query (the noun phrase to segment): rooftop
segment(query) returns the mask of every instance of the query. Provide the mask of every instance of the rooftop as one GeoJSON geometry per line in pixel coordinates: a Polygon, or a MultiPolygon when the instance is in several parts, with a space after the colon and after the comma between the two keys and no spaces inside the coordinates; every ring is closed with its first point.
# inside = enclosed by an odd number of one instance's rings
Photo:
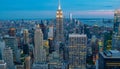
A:
{"type": "Polygon", "coordinates": [[[116,50],[112,50],[108,51],[100,52],[101,55],[105,58],[120,58],[120,51],[116,50]]]}
{"type": "Polygon", "coordinates": [[[88,37],[84,34],[69,34],[69,37],[88,37]]]}
{"type": "Polygon", "coordinates": [[[0,65],[5,65],[7,64],[3,61],[5,60],[0,60],[0,65]]]}

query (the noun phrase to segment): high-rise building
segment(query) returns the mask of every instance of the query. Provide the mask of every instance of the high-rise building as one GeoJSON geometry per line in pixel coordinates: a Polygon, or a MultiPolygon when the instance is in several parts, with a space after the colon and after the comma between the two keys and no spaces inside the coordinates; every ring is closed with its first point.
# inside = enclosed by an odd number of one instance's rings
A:
{"type": "Polygon", "coordinates": [[[98,45],[98,41],[95,35],[93,35],[91,39],[90,45],[92,48],[92,60],[95,64],[97,57],[96,57],[98,54],[99,50],[97,49],[99,49],[98,45]]]}
{"type": "Polygon", "coordinates": [[[11,48],[10,47],[6,47],[3,52],[3,59],[7,64],[7,68],[10,69],[15,69],[13,61],[13,53],[11,48]]]}
{"type": "Polygon", "coordinates": [[[29,45],[28,44],[24,44],[23,47],[23,53],[25,54],[29,54],[29,45]]]}
{"type": "Polygon", "coordinates": [[[30,69],[48,69],[48,64],[44,63],[39,63],[41,64],[33,64],[33,67],[30,69]]]}
{"type": "Polygon", "coordinates": [[[5,60],[0,60],[0,69],[7,69],[6,64],[4,61],[5,60]]]}
{"type": "Polygon", "coordinates": [[[120,10],[116,10],[114,13],[114,27],[112,41],[112,49],[115,49],[120,50],[120,45],[119,47],[120,43],[120,10]]]}
{"type": "Polygon", "coordinates": [[[25,64],[24,65],[25,69],[30,69],[31,65],[30,58],[31,60],[30,56],[26,56],[25,59],[25,64]]]}
{"type": "Polygon", "coordinates": [[[116,50],[114,49],[116,49],[120,51],[120,36],[114,35],[113,34],[112,43],[112,49],[116,50]]]}
{"type": "Polygon", "coordinates": [[[49,44],[49,53],[52,53],[54,50],[54,44],[53,46],[54,42],[53,44],[54,39],[53,41],[54,35],[54,28],[52,24],[49,26],[48,38],[49,44]]]}
{"type": "Polygon", "coordinates": [[[44,35],[43,38],[45,40],[48,38],[47,27],[46,23],[48,22],[46,21],[41,21],[40,27],[43,34],[44,35]]]}
{"type": "Polygon", "coordinates": [[[49,29],[48,35],[48,39],[52,39],[53,41],[53,26],[50,26],[49,29]]]}
{"type": "Polygon", "coordinates": [[[55,49],[57,52],[58,53],[59,53],[60,43],[64,43],[64,33],[63,20],[63,13],[61,7],[60,0],[59,0],[58,9],[56,15],[56,32],[55,36],[56,34],[55,39],[55,49]]]}
{"type": "Polygon", "coordinates": [[[29,33],[27,29],[24,29],[23,32],[23,39],[24,43],[23,48],[23,53],[25,54],[29,54],[29,33]]]}
{"type": "Polygon", "coordinates": [[[39,25],[37,25],[34,35],[34,41],[35,45],[34,52],[34,61],[35,63],[39,63],[46,62],[46,52],[44,48],[43,47],[43,34],[41,30],[39,25]]]}
{"type": "Polygon", "coordinates": [[[9,36],[15,36],[16,34],[16,29],[14,28],[10,28],[8,32],[9,36]]]}
{"type": "Polygon", "coordinates": [[[13,51],[13,53],[14,61],[17,62],[19,61],[19,58],[16,57],[19,57],[17,56],[21,54],[18,54],[17,49],[18,51],[18,43],[16,37],[11,37],[7,35],[6,34],[3,38],[5,42],[5,46],[10,47],[13,51]]]}
{"type": "Polygon", "coordinates": [[[114,15],[114,33],[117,34],[118,34],[118,30],[120,22],[120,10],[118,9],[119,10],[115,10],[114,15]]]}
{"type": "Polygon", "coordinates": [[[24,44],[28,44],[29,42],[29,33],[27,29],[24,29],[23,33],[24,43],[24,44]]]}
{"type": "Polygon", "coordinates": [[[24,69],[24,65],[16,65],[16,69],[24,69]]]}
{"type": "Polygon", "coordinates": [[[72,13],[70,13],[69,17],[72,22],[73,16],[72,18],[72,13]]]}
{"type": "Polygon", "coordinates": [[[67,69],[67,64],[63,63],[57,59],[59,59],[59,54],[55,51],[53,52],[50,54],[49,54],[48,58],[49,62],[48,63],[49,69],[67,69]]]}
{"type": "Polygon", "coordinates": [[[98,69],[120,69],[120,51],[114,50],[109,50],[111,51],[107,51],[101,52],[99,54],[98,65],[98,69]]]}
{"type": "Polygon", "coordinates": [[[9,35],[5,35],[3,38],[5,42],[5,46],[12,47],[10,48],[16,51],[18,47],[17,48],[18,45],[16,37],[10,37],[9,35]]]}
{"type": "Polygon", "coordinates": [[[49,53],[52,53],[54,51],[53,40],[54,39],[48,39],[49,43],[49,53]]]}
{"type": "Polygon", "coordinates": [[[69,69],[86,69],[86,56],[87,48],[86,50],[87,42],[87,36],[83,34],[79,35],[81,34],[69,34],[69,42],[68,51],[68,55],[69,69]]]}
{"type": "Polygon", "coordinates": [[[5,47],[5,43],[3,39],[1,37],[0,39],[0,60],[2,60],[3,51],[5,47]]]}

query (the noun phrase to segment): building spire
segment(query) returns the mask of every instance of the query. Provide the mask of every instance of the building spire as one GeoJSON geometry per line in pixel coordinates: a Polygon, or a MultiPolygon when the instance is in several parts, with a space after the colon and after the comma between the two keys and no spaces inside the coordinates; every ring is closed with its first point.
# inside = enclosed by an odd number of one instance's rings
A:
{"type": "Polygon", "coordinates": [[[60,0],[58,0],[58,10],[61,10],[61,7],[60,0]]]}

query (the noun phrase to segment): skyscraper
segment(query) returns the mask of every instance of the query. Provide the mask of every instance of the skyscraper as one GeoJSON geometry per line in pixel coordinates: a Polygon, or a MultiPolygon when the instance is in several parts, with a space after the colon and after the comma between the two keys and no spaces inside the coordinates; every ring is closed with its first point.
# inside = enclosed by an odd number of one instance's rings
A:
{"type": "Polygon", "coordinates": [[[56,31],[55,44],[56,42],[55,46],[55,50],[59,53],[60,43],[64,43],[64,33],[63,20],[63,13],[61,7],[60,0],[59,0],[57,13],[56,14],[56,31]]]}
{"type": "Polygon", "coordinates": [[[73,16],[72,18],[72,13],[71,14],[70,12],[69,17],[72,22],[73,16]]]}
{"type": "Polygon", "coordinates": [[[117,34],[118,34],[119,31],[118,30],[120,22],[120,10],[115,10],[114,15],[114,33],[117,34]]]}
{"type": "Polygon", "coordinates": [[[49,39],[53,39],[53,26],[49,26],[48,38],[49,39]]]}
{"type": "Polygon", "coordinates": [[[68,55],[69,69],[86,69],[86,51],[87,53],[86,49],[87,41],[87,36],[83,34],[82,35],[78,34],[69,34],[69,42],[68,51],[68,55]]]}
{"type": "Polygon", "coordinates": [[[10,28],[8,32],[9,36],[16,36],[16,29],[14,28],[10,28]]]}
{"type": "Polygon", "coordinates": [[[13,61],[13,53],[11,48],[10,47],[6,47],[3,52],[3,59],[7,64],[7,68],[10,69],[15,69],[13,61]]]}
{"type": "Polygon", "coordinates": [[[40,26],[41,29],[44,36],[43,37],[44,41],[45,40],[48,38],[47,29],[47,24],[46,26],[47,21],[41,21],[40,26]]]}
{"type": "Polygon", "coordinates": [[[7,69],[6,64],[4,61],[5,60],[0,60],[0,69],[7,69]]]}
{"type": "Polygon", "coordinates": [[[109,50],[111,51],[107,51],[101,52],[99,54],[98,65],[98,69],[120,69],[120,51],[116,50],[109,50]]]}
{"type": "Polygon", "coordinates": [[[37,25],[34,35],[34,41],[35,45],[34,52],[34,61],[35,63],[39,63],[46,62],[46,52],[44,48],[43,47],[43,34],[41,30],[39,25],[37,25]]]}
{"type": "Polygon", "coordinates": [[[25,69],[30,69],[30,63],[31,65],[30,60],[31,59],[30,56],[26,56],[25,59],[25,64],[24,65],[25,69]]]}
{"type": "Polygon", "coordinates": [[[19,53],[18,55],[18,43],[16,37],[11,37],[13,36],[10,37],[9,35],[5,35],[3,38],[5,42],[5,46],[10,47],[13,51],[13,57],[15,62],[19,62],[19,58],[17,58],[19,54],[20,55],[19,53]]]}
{"type": "Polygon", "coordinates": [[[120,45],[119,47],[120,43],[120,10],[115,10],[114,15],[114,28],[113,32],[112,45],[112,49],[116,49],[120,51],[120,45]]]}
{"type": "Polygon", "coordinates": [[[27,29],[24,29],[23,32],[23,41],[24,39],[23,51],[24,54],[29,54],[29,33],[27,29]]]}
{"type": "Polygon", "coordinates": [[[50,25],[49,28],[48,36],[49,46],[49,53],[52,53],[54,51],[53,38],[54,37],[53,34],[54,34],[53,31],[54,33],[53,28],[54,30],[53,25],[50,25]]]}
{"type": "Polygon", "coordinates": [[[3,51],[5,47],[5,43],[1,37],[0,38],[0,60],[2,60],[3,51]]]}
{"type": "Polygon", "coordinates": [[[24,44],[28,44],[29,42],[29,33],[27,29],[24,29],[23,34],[24,40],[24,44]]]}

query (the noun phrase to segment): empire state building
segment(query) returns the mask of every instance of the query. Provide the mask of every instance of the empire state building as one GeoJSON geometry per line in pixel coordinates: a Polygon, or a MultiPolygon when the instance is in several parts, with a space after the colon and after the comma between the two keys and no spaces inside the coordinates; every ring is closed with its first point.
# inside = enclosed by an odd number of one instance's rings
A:
{"type": "Polygon", "coordinates": [[[56,36],[55,43],[56,43],[55,47],[59,54],[60,43],[63,43],[64,41],[64,33],[63,20],[63,14],[60,3],[60,0],[59,0],[58,7],[58,9],[56,13],[56,36]]]}

